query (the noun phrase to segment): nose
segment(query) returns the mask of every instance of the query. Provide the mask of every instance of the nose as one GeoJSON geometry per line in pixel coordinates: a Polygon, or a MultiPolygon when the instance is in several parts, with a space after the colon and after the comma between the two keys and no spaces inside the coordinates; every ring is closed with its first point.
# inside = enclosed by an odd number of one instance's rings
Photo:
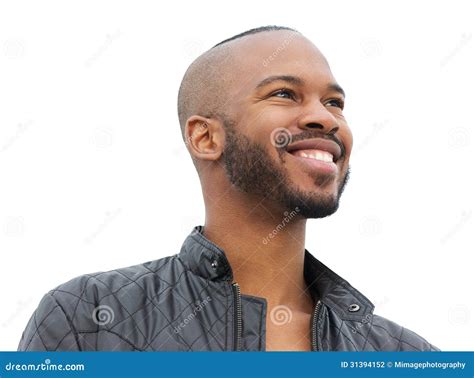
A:
{"type": "Polygon", "coordinates": [[[339,128],[337,120],[331,112],[327,110],[327,108],[323,106],[324,105],[320,103],[315,106],[313,105],[310,111],[301,117],[298,122],[298,127],[303,130],[313,129],[317,129],[321,131],[326,134],[333,134],[337,132],[339,128]]]}

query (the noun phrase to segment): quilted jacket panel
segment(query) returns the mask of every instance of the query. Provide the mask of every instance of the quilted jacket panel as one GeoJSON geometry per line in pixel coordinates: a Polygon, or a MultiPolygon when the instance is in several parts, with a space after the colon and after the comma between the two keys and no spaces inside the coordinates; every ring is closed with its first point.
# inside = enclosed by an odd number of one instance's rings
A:
{"type": "MultiPolygon", "coordinates": [[[[18,347],[19,351],[229,351],[237,349],[236,335],[240,336],[240,350],[265,350],[266,314],[266,299],[245,295],[238,296],[233,288],[232,270],[222,250],[204,237],[201,226],[197,226],[187,238],[178,254],[131,267],[80,276],[62,284],[45,295],[27,325],[18,347]],[[241,309],[241,323],[237,322],[237,309],[241,309]]],[[[315,350],[330,351],[430,351],[439,350],[417,334],[387,319],[373,314],[374,306],[366,297],[306,251],[305,260],[305,278],[310,290],[321,303],[315,323],[315,350]]]]}

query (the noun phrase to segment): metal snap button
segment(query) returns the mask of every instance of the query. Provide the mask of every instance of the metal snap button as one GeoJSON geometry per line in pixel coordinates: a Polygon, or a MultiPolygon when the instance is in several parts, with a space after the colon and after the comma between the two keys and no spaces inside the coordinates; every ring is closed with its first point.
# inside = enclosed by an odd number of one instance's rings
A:
{"type": "Polygon", "coordinates": [[[360,310],[360,306],[357,304],[352,304],[348,307],[348,311],[351,312],[356,312],[360,310]]]}

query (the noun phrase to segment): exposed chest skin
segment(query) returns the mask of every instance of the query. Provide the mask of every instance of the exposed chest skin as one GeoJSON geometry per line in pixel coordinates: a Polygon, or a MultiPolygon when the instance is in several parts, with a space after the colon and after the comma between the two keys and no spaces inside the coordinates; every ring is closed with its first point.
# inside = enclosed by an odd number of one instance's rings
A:
{"type": "Polygon", "coordinates": [[[266,351],[311,351],[311,314],[301,313],[292,313],[290,317],[283,318],[283,315],[279,320],[272,317],[271,313],[267,313],[266,334],[266,351]],[[284,321],[286,319],[286,324],[284,321]]]}

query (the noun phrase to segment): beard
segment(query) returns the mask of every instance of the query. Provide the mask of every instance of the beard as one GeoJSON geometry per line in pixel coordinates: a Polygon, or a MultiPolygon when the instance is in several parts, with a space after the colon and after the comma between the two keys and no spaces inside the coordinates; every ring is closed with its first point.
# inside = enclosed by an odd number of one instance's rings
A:
{"type": "MultiPolygon", "coordinates": [[[[339,200],[348,181],[350,170],[348,166],[335,194],[323,194],[316,191],[304,191],[292,185],[290,178],[286,170],[275,162],[262,146],[235,130],[234,123],[225,119],[224,126],[226,131],[224,152],[222,156],[227,176],[231,184],[240,191],[262,197],[282,207],[284,211],[292,212],[296,209],[303,218],[323,218],[336,212],[339,206],[339,200]]],[[[313,182],[318,186],[324,185],[326,178],[316,177],[313,182]]],[[[284,163],[284,152],[281,148],[279,154],[281,162],[284,163]]]]}

